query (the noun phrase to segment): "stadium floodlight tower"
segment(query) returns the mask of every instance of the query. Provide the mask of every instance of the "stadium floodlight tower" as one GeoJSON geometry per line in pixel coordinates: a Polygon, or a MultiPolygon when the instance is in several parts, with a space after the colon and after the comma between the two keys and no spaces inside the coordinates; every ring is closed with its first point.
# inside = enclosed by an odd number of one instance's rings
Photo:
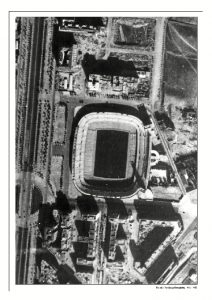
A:
{"type": "Polygon", "coordinates": [[[90,104],[82,107],[77,113],[74,120],[73,133],[71,141],[72,153],[71,164],[72,176],[75,186],[82,194],[108,198],[126,198],[131,197],[140,191],[144,191],[147,189],[150,167],[151,143],[151,137],[147,128],[151,121],[149,116],[144,106],[136,107],[117,104],[90,104]]]}

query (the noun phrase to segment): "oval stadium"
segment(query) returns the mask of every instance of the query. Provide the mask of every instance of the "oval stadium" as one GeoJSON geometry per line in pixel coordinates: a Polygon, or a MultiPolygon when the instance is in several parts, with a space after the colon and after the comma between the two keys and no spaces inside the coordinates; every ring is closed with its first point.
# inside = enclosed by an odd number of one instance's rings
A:
{"type": "Polygon", "coordinates": [[[93,104],[83,106],[76,114],[72,130],[73,134],[71,142],[72,150],[71,164],[72,176],[76,188],[83,194],[107,198],[121,198],[130,197],[138,192],[146,189],[148,184],[149,171],[150,167],[151,137],[147,129],[145,129],[145,124],[148,120],[148,115],[144,106],[140,108],[116,104],[93,104]]]}

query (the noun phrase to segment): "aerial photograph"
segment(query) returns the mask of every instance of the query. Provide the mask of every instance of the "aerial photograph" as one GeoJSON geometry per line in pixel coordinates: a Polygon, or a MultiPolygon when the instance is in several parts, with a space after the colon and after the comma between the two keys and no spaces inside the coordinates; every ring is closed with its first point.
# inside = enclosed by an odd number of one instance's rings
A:
{"type": "Polygon", "coordinates": [[[197,203],[198,99],[198,17],[148,16],[79,16],[23,16],[15,17],[14,65],[15,83],[15,219],[16,229],[14,236],[16,242],[15,261],[15,284],[20,285],[62,285],[66,284],[101,285],[198,285],[198,226],[197,203]]]}

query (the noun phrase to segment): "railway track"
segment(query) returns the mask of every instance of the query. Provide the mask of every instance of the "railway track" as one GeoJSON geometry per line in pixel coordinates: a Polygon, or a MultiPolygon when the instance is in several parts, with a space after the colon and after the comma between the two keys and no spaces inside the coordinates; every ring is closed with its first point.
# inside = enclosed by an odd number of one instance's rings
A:
{"type": "Polygon", "coordinates": [[[42,53],[42,46],[44,23],[44,18],[34,18],[33,23],[33,31],[30,49],[29,75],[28,80],[26,104],[27,108],[26,117],[24,127],[23,155],[21,168],[23,171],[22,176],[23,176],[22,180],[19,217],[21,221],[22,226],[17,228],[16,237],[16,284],[23,284],[27,283],[28,269],[30,250],[30,243],[31,235],[29,227],[28,229],[28,224],[30,216],[31,202],[31,187],[32,179],[33,163],[35,142],[36,140],[35,134],[37,115],[40,78],[40,73],[42,53]]]}

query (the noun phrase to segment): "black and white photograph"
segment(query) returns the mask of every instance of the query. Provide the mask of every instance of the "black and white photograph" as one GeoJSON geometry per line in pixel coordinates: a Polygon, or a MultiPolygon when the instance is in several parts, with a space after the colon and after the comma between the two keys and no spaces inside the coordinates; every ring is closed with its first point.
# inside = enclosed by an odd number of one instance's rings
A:
{"type": "Polygon", "coordinates": [[[25,16],[20,13],[14,18],[15,56],[14,72],[15,76],[15,233],[15,281],[15,285],[158,285],[198,285],[198,278],[197,165],[198,139],[198,16],[161,16],[158,12],[155,17],[136,14],[128,16],[121,12],[115,16],[90,13],[82,16],[69,13],[47,16],[25,16]]]}

